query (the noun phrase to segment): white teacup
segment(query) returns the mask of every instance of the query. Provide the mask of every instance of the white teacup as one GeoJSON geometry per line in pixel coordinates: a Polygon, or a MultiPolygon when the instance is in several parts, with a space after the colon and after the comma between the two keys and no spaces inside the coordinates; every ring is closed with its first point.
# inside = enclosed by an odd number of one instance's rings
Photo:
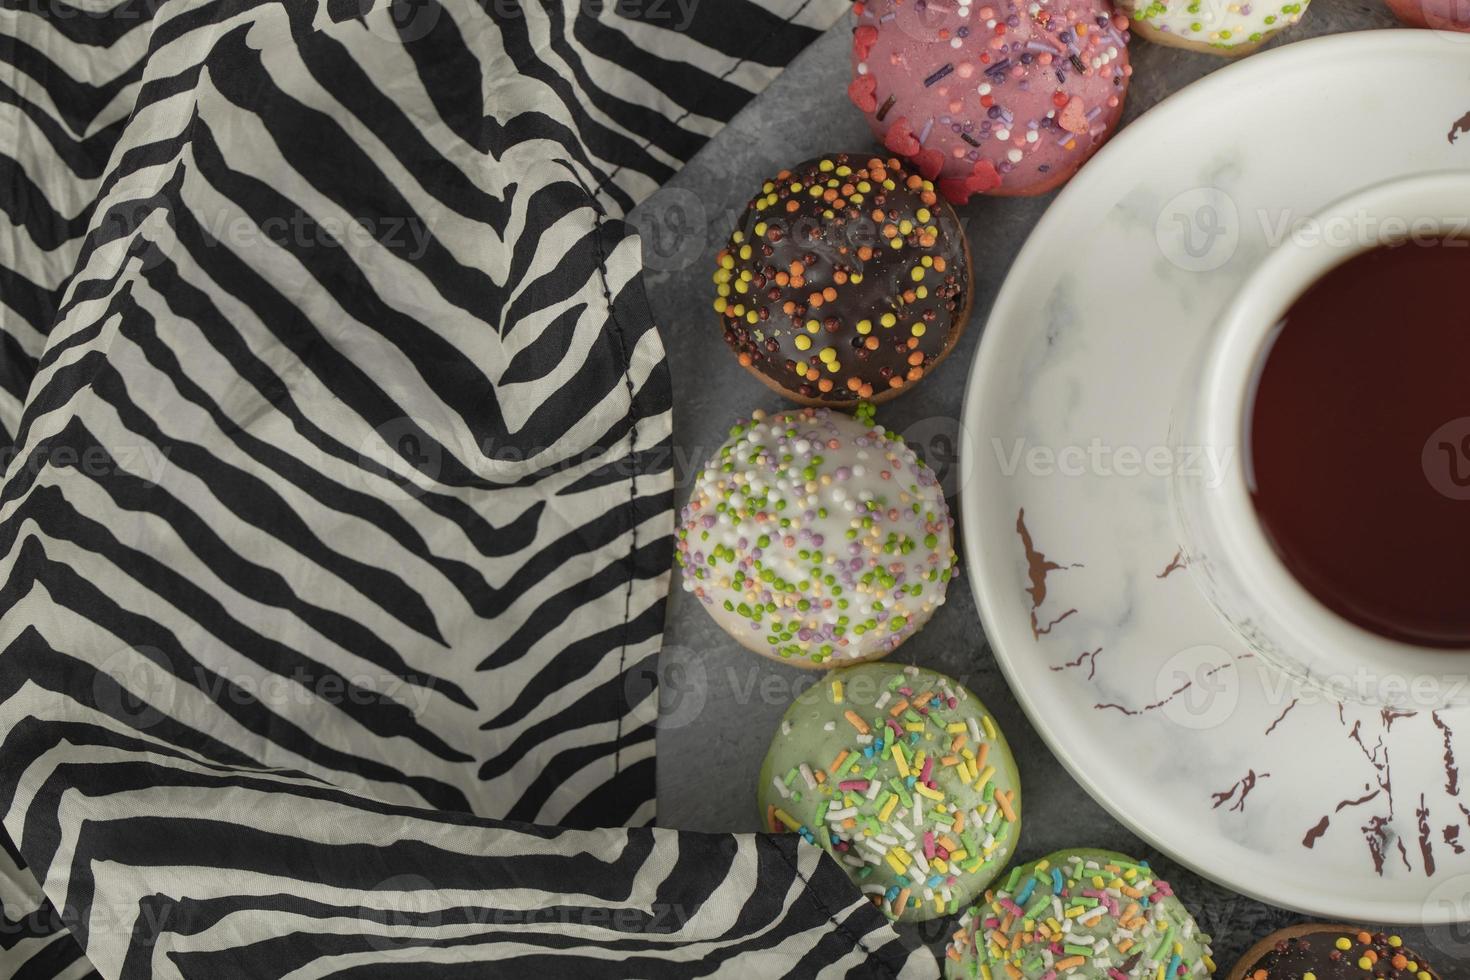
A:
{"type": "Polygon", "coordinates": [[[1370,632],[1331,611],[1290,573],[1267,538],[1256,513],[1247,482],[1248,446],[1245,435],[1254,384],[1266,346],[1290,306],[1323,275],[1357,254],[1394,242],[1470,235],[1470,172],[1430,173],[1377,185],[1327,207],[1272,252],[1250,279],[1214,329],[1175,413],[1171,435],[1178,453],[1205,451],[1224,468],[1208,478],[1182,467],[1172,482],[1173,506],[1191,573],[1212,603],[1259,656],[1338,699],[1402,710],[1428,710],[1470,702],[1470,652],[1419,647],[1370,632]]]}

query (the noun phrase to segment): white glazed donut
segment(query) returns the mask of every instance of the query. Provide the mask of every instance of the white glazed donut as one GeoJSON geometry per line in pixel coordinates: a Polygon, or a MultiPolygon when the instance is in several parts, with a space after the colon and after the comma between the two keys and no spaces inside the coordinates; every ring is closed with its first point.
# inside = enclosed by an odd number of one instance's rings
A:
{"type": "Polygon", "coordinates": [[[1298,23],[1307,11],[1310,0],[1287,2],[1280,0],[1121,0],[1120,6],[1131,18],[1134,31],[1156,43],[1195,50],[1226,57],[1238,57],[1255,51],[1275,34],[1298,23]]]}
{"type": "Polygon", "coordinates": [[[952,546],[952,520],[938,480],[898,435],[872,423],[867,405],[857,419],[823,407],[768,414],[758,411],[732,428],[729,440],[699,474],[678,528],[677,552],[684,588],[697,596],[720,625],[747,649],[797,666],[822,669],[882,658],[920,629],[943,601],[958,559],[952,546]]]}

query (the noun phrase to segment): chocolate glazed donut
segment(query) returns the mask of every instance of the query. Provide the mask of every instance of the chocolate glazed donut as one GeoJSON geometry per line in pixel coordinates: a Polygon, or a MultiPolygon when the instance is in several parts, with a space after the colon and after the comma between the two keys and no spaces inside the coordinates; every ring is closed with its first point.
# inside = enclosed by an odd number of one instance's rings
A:
{"type": "Polygon", "coordinates": [[[1404,946],[1400,938],[1392,933],[1372,932],[1353,926],[1312,923],[1289,927],[1271,934],[1250,948],[1229,974],[1228,980],[1296,980],[1311,975],[1317,980],[1439,980],[1439,974],[1414,951],[1404,946]]]}
{"type": "Polygon", "coordinates": [[[965,328],[974,298],[968,243],[953,208],[938,195],[932,182],[906,170],[899,161],[856,154],[831,154],[780,172],[750,201],[728,244],[717,256],[715,309],[721,316],[725,340],[747,368],[774,390],[799,403],[815,406],[854,406],[860,401],[883,402],[909,389],[949,354],[965,328]]]}

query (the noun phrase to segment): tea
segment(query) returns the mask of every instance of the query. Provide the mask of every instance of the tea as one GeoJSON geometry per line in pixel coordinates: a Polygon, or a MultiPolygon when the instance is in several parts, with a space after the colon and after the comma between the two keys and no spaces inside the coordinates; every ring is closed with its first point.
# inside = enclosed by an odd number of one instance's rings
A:
{"type": "Polygon", "coordinates": [[[1246,426],[1248,484],[1260,522],[1281,560],[1299,582],[1335,613],[1382,636],[1421,646],[1470,649],[1470,239],[1449,239],[1384,246],[1358,255],[1328,273],[1296,300],[1270,338],[1258,366],[1246,426]]]}

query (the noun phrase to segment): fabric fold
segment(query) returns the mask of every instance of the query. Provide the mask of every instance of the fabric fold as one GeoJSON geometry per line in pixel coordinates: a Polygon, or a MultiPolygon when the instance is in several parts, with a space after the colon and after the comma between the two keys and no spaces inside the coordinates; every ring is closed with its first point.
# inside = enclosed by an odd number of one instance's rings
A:
{"type": "Polygon", "coordinates": [[[672,546],[671,395],[663,348],[642,293],[639,243],[622,219],[842,11],[838,0],[680,4],[338,3],[170,0],[7,13],[0,68],[11,105],[0,124],[5,180],[0,421],[9,450],[0,498],[0,808],[12,848],[0,875],[11,929],[0,963],[38,975],[126,977],[485,975],[486,967],[586,976],[931,975],[932,956],[912,953],[821,852],[791,840],[653,830],[656,694],[647,678],[658,655],[672,546]]]}

